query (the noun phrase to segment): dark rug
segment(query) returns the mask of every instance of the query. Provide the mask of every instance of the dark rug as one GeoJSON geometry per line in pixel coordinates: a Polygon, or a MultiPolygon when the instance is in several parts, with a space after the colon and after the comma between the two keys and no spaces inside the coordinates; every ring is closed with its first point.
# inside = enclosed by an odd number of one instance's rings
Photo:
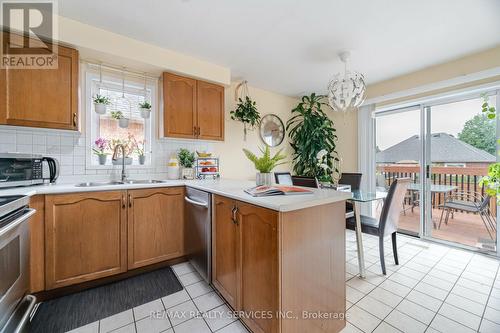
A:
{"type": "Polygon", "coordinates": [[[50,333],[62,333],[124,311],[143,304],[182,290],[182,286],[169,266],[161,269],[116,282],[44,302],[40,305],[31,323],[30,332],[50,333]]]}

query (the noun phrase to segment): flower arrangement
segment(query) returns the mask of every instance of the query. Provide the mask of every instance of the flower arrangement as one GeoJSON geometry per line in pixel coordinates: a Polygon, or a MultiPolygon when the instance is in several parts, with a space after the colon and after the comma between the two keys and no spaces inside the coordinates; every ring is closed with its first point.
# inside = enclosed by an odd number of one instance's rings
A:
{"type": "Polygon", "coordinates": [[[139,156],[144,156],[145,154],[145,146],[146,140],[137,141],[135,137],[133,135],[129,135],[129,137],[132,142],[133,151],[139,156]]]}
{"type": "Polygon", "coordinates": [[[114,119],[119,120],[123,118],[124,118],[123,113],[120,111],[112,111],[111,113],[111,117],[114,119]]]}
{"type": "Polygon", "coordinates": [[[107,140],[104,138],[100,137],[96,139],[94,143],[94,147],[92,149],[93,153],[99,156],[107,155],[109,154],[105,151],[108,147],[108,140],[107,140]]]}
{"type": "Polygon", "coordinates": [[[148,101],[143,101],[145,102],[139,103],[139,107],[143,109],[151,109],[152,106],[151,105],[148,101]]]}
{"type": "Polygon", "coordinates": [[[93,102],[96,104],[109,105],[111,103],[109,97],[105,96],[103,96],[98,94],[93,98],[93,102]]]}
{"type": "MultiPolygon", "coordinates": [[[[123,145],[124,149],[125,156],[123,157],[128,158],[133,153],[134,149],[133,139],[134,137],[133,135],[129,134],[127,139],[111,139],[109,143],[109,148],[114,151],[115,147],[120,144],[123,145]]],[[[119,150],[119,154],[121,154],[121,150],[119,150]]]]}

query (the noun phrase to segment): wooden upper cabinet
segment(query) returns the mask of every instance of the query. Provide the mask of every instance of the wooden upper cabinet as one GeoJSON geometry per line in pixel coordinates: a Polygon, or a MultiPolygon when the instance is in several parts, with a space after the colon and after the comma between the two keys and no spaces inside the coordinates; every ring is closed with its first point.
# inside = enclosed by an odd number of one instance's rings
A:
{"type": "Polygon", "coordinates": [[[176,75],[169,73],[163,73],[163,97],[164,101],[163,120],[163,136],[167,137],[200,139],[224,141],[224,87],[215,84],[176,75]]]}
{"type": "Polygon", "coordinates": [[[224,87],[217,85],[201,81],[198,81],[197,86],[198,126],[198,139],[217,140],[224,140],[224,87]]]}
{"type": "Polygon", "coordinates": [[[187,138],[195,138],[197,122],[196,115],[196,80],[168,73],[163,73],[163,88],[164,110],[163,122],[164,130],[164,136],[168,137],[187,138]]]}
{"type": "Polygon", "coordinates": [[[184,255],[184,187],[176,187],[174,188],[160,188],[128,191],[128,269],[132,269],[160,262],[166,260],[180,257],[184,255]]]}
{"type": "Polygon", "coordinates": [[[78,130],[78,50],[61,46],[58,46],[58,69],[0,69],[0,124],[9,125],[74,130],[78,130]]]}
{"type": "Polygon", "coordinates": [[[212,282],[226,300],[235,310],[239,309],[238,299],[240,279],[239,266],[239,231],[237,225],[232,219],[233,215],[232,211],[235,207],[235,201],[227,198],[215,195],[214,202],[215,216],[213,222],[213,238],[212,247],[213,251],[212,258],[212,282]]]}
{"type": "Polygon", "coordinates": [[[279,217],[278,212],[248,204],[242,202],[238,202],[237,218],[240,230],[241,285],[240,300],[240,310],[250,314],[260,312],[273,314],[272,318],[260,317],[244,318],[245,323],[256,333],[264,333],[278,332],[279,324],[276,314],[279,309],[279,303],[278,244],[278,229],[279,217]]]}
{"type": "Polygon", "coordinates": [[[46,289],[51,289],[79,283],[120,273],[127,271],[127,220],[126,191],[111,191],[109,192],[94,192],[45,196],[45,276],[46,289]]]}

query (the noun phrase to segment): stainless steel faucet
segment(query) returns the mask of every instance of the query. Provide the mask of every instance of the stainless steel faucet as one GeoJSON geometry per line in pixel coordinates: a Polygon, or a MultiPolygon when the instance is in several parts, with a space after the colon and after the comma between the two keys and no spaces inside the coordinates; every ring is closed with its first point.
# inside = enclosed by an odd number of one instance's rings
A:
{"type": "Polygon", "coordinates": [[[114,148],[113,157],[112,155],[112,160],[117,160],[118,148],[121,148],[122,152],[122,163],[121,180],[123,183],[126,179],[125,166],[125,148],[123,144],[117,144],[114,148]]]}

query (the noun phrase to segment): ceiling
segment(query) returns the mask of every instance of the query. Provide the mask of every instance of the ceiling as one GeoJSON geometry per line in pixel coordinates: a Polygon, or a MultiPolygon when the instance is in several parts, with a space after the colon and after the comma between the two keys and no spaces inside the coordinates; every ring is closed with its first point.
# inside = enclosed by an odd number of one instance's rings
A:
{"type": "Polygon", "coordinates": [[[336,54],[343,50],[351,50],[351,68],[364,73],[368,83],[373,83],[496,46],[500,44],[500,1],[495,0],[246,0],[78,0],[59,0],[59,11],[61,15],[126,36],[203,59],[230,68],[234,79],[246,78],[250,85],[292,96],[314,91],[323,93],[332,75],[344,69],[336,54]]]}

